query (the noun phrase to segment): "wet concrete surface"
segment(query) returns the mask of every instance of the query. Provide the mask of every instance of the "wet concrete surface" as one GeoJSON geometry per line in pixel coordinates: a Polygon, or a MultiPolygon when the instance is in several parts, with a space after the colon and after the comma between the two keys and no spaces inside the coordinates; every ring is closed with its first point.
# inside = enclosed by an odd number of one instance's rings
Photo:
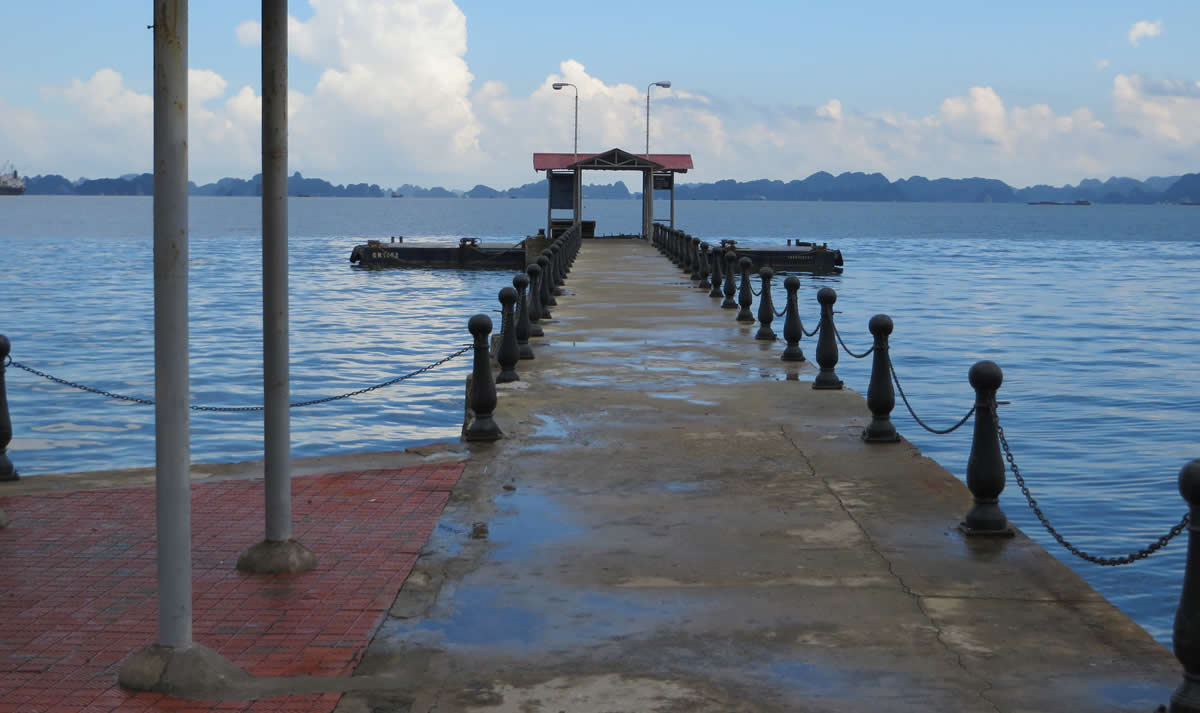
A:
{"type": "Polygon", "coordinates": [[[955,528],[972,501],[963,484],[908,443],[867,445],[857,437],[870,416],[855,392],[811,390],[814,365],[779,361],[781,346],[753,342],[753,327],[740,324],[643,242],[586,243],[543,339],[534,340],[535,360],[520,362],[521,386],[501,385],[496,418],[507,438],[471,447],[467,470],[438,528],[355,674],[404,684],[382,690],[346,693],[337,711],[584,713],[838,711],[1146,711],[1165,701],[1182,677],[1173,656],[1029,538],[968,540],[955,528]]]}

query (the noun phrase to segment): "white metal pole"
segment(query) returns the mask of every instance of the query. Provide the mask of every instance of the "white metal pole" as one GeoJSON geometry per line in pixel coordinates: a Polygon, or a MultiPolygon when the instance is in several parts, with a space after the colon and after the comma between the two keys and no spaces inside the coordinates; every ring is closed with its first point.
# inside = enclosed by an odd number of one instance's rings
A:
{"type": "Polygon", "coordinates": [[[262,196],[263,268],[265,510],[266,541],[281,542],[292,539],[290,471],[289,350],[287,165],[287,0],[262,0],[262,148],[263,192],[262,196]]]}
{"type": "Polygon", "coordinates": [[[192,604],[190,498],[188,283],[188,0],[156,0],[154,7],[154,180],[153,217],[155,400],[155,472],[158,602],[158,645],[183,649],[192,646],[192,604]]]}

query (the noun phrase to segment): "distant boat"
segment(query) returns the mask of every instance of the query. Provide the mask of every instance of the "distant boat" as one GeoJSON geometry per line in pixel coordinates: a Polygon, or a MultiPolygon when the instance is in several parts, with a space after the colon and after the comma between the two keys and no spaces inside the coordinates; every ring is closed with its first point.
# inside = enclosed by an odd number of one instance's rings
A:
{"type": "Polygon", "coordinates": [[[9,164],[5,164],[3,168],[0,168],[0,195],[21,195],[25,193],[26,187],[24,179],[20,178],[16,170],[9,164]]]}
{"type": "Polygon", "coordinates": [[[1043,205],[1066,206],[1088,206],[1092,205],[1090,201],[1084,200],[1078,200],[1069,203],[1063,202],[1045,201],[1029,202],[1028,205],[1043,205]]]}

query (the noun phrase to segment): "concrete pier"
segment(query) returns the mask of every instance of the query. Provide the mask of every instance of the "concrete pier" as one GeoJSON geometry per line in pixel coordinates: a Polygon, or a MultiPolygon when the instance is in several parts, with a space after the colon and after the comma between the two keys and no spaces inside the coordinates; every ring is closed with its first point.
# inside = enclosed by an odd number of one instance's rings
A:
{"type": "MultiPolygon", "coordinates": [[[[812,390],[815,364],[780,360],[783,344],[754,340],[755,324],[740,322],[643,241],[586,242],[531,361],[521,361],[521,381],[500,385],[495,418],[506,437],[495,442],[434,446],[414,452],[305,459],[292,470],[306,479],[297,522],[330,530],[305,537],[364,553],[361,565],[331,556],[313,572],[259,581],[253,608],[199,594],[226,607],[197,617],[213,627],[197,635],[257,678],[203,696],[225,700],[196,710],[252,710],[252,699],[288,694],[288,710],[426,713],[663,713],[1107,711],[1147,712],[1167,700],[1182,676],[1174,656],[1037,544],[1018,532],[1012,539],[966,539],[956,528],[973,499],[960,481],[907,443],[865,444],[859,434],[872,418],[860,393],[812,390]],[[302,657],[291,642],[316,616],[345,616],[348,592],[359,599],[349,625],[307,641],[302,657]],[[225,610],[261,615],[303,614],[282,637],[278,624],[247,624],[230,634],[225,610]],[[377,592],[362,585],[372,566],[406,557],[416,564],[406,578],[393,572],[377,592]],[[433,536],[378,534],[409,511],[433,536]],[[464,458],[466,467],[454,463],[407,477],[397,467],[464,458]],[[386,496],[396,502],[376,526],[369,518],[386,496]],[[446,493],[427,504],[421,493],[446,493]]],[[[70,489],[124,488],[123,502],[153,475],[144,472],[27,478],[0,493],[12,524],[0,533],[0,576],[40,533],[32,514],[63,509],[70,489]]],[[[209,528],[231,541],[210,538],[211,578],[229,579],[237,549],[228,518],[257,522],[255,514],[208,506],[209,528]]],[[[261,477],[261,463],[192,468],[212,489],[240,498],[236,479],[261,477]]],[[[118,575],[129,544],[122,534],[95,564],[118,575]]],[[[122,698],[110,689],[111,710],[157,710],[168,701],[122,698]]],[[[113,515],[96,505],[96,512],[72,516],[103,536],[113,515]]],[[[129,629],[147,606],[129,604],[115,625],[129,629]]],[[[29,691],[22,667],[7,676],[29,691]]],[[[49,634],[29,629],[30,642],[48,641],[49,634]]]]}
{"type": "MultiPolygon", "coordinates": [[[[486,530],[487,540],[436,535],[359,667],[360,674],[388,674],[413,683],[390,695],[412,700],[411,710],[515,712],[712,711],[1147,711],[1166,700],[1182,676],[1173,655],[1027,537],[968,540],[955,528],[972,501],[966,486],[907,442],[864,445],[859,434],[871,418],[861,394],[810,389],[815,366],[779,360],[780,345],[763,344],[645,243],[587,243],[523,381],[501,387],[495,416],[507,438],[494,444],[473,445],[457,502],[444,513],[442,533],[486,530]]],[[[371,710],[384,699],[352,692],[338,710],[371,710]]]]}

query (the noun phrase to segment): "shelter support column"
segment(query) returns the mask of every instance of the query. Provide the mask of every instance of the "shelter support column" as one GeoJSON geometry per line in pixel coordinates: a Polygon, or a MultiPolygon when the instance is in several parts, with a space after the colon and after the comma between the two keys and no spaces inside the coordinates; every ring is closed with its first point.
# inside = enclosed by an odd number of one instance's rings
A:
{"type": "Polygon", "coordinates": [[[550,170],[546,170],[546,178],[548,186],[547,203],[547,210],[545,236],[548,239],[552,239],[553,235],[552,226],[553,198],[553,172],[550,170]]]}
{"type": "Polygon", "coordinates": [[[675,187],[673,178],[673,174],[669,174],[672,176],[670,191],[670,227],[673,231],[675,228],[675,187]]]}
{"type": "Polygon", "coordinates": [[[582,209],[582,169],[577,167],[574,169],[573,218],[573,224],[577,230],[580,225],[582,209]]]}
{"type": "Polygon", "coordinates": [[[188,303],[188,0],[154,0],[153,159],[154,163],[153,232],[154,353],[155,367],[155,479],[158,610],[157,642],[127,656],[118,670],[118,682],[123,687],[138,690],[168,691],[187,697],[203,686],[219,685],[226,679],[245,675],[218,654],[193,641],[190,487],[188,303]]]}
{"type": "Polygon", "coordinates": [[[643,170],[643,239],[650,240],[653,228],[653,170],[648,168],[643,170]]]}
{"type": "Polygon", "coordinates": [[[287,0],[262,0],[262,217],[264,408],[264,453],[265,539],[242,554],[237,563],[238,570],[257,573],[297,572],[312,569],[316,564],[316,555],[292,538],[292,522],[290,468],[290,380],[289,347],[287,167],[288,148],[287,99],[287,0]]]}

